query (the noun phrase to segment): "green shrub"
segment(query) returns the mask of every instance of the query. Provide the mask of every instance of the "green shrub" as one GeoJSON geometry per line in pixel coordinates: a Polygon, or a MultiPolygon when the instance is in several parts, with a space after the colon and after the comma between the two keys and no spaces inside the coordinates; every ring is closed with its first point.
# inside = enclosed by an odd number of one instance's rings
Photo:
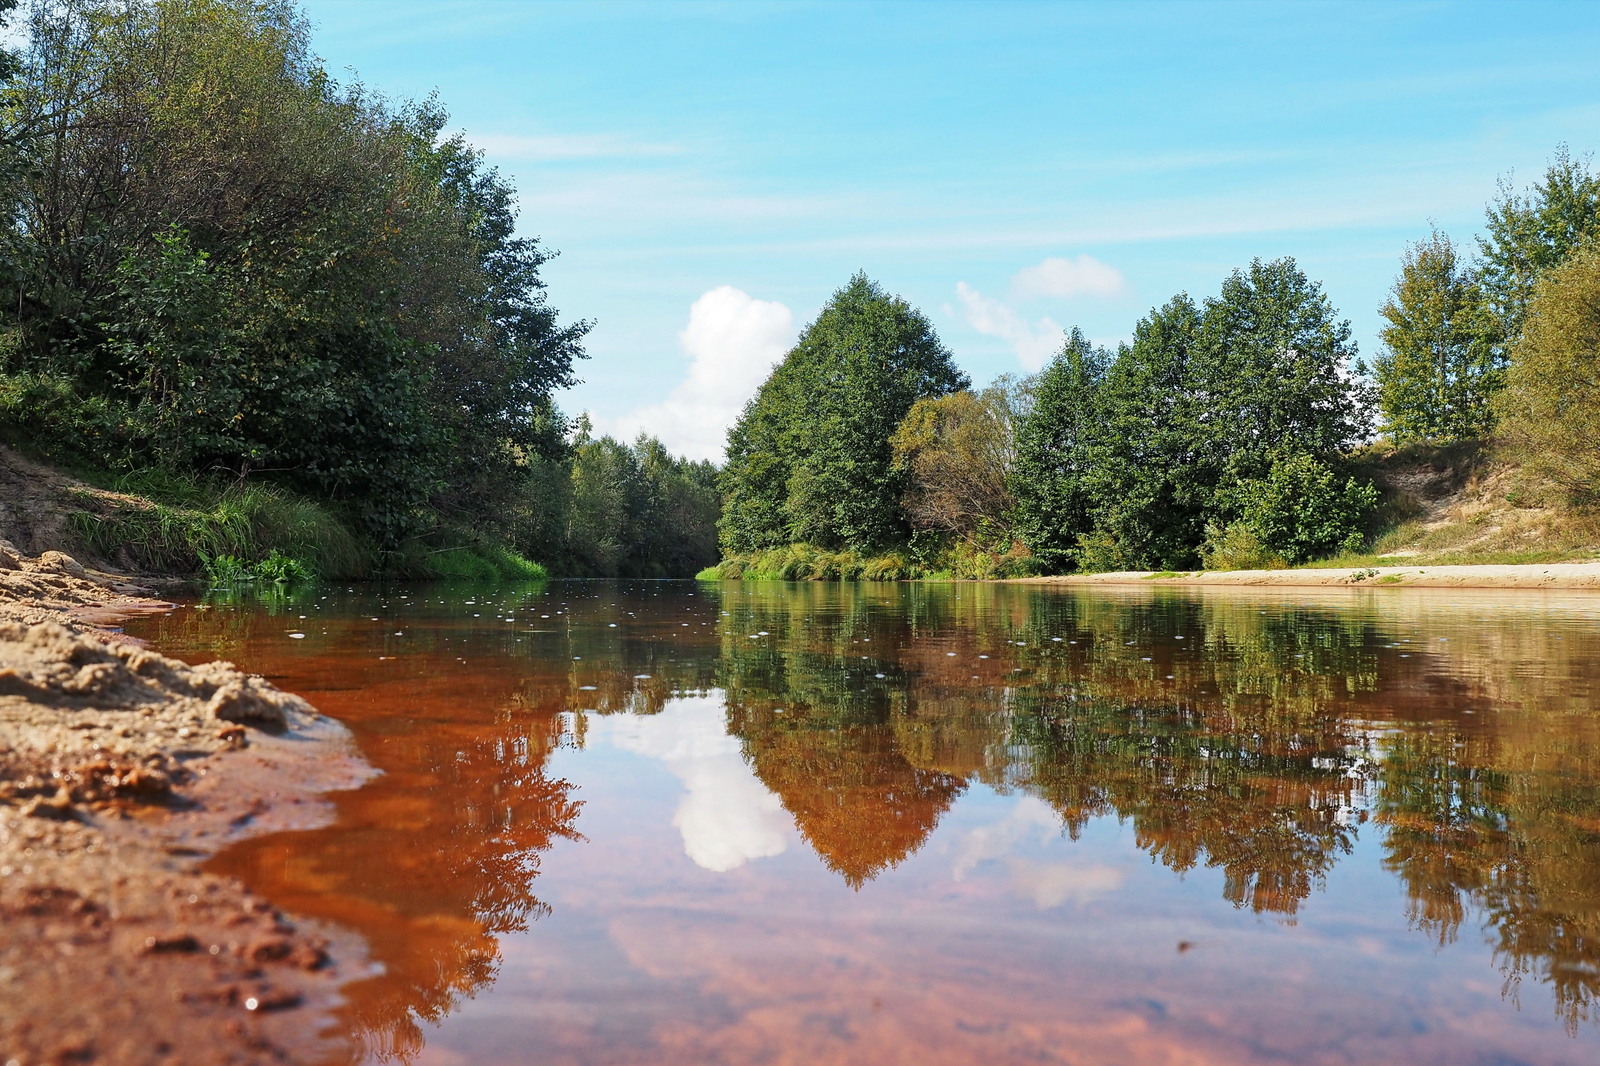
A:
{"type": "Polygon", "coordinates": [[[1202,565],[1209,570],[1282,569],[1288,566],[1288,561],[1270,549],[1253,526],[1246,522],[1236,522],[1224,527],[1210,526],[1201,549],[1202,565]]]}
{"type": "Polygon", "coordinates": [[[1374,485],[1348,477],[1341,480],[1327,464],[1308,454],[1298,454],[1275,462],[1267,477],[1243,482],[1236,491],[1241,523],[1251,528],[1267,551],[1294,564],[1330,554],[1358,551],[1364,542],[1366,522],[1379,504],[1380,493],[1374,485]]]}
{"type": "Polygon", "coordinates": [[[68,515],[72,531],[92,554],[144,572],[166,574],[233,573],[228,560],[249,572],[273,558],[292,561],[301,570],[336,579],[363,577],[370,571],[370,559],[360,540],[326,507],[273,486],[246,484],[216,490],[201,482],[170,477],[148,479],[157,485],[170,480],[163,495],[185,501],[177,504],[131,495],[109,505],[101,495],[84,493],[86,509],[68,515]]]}

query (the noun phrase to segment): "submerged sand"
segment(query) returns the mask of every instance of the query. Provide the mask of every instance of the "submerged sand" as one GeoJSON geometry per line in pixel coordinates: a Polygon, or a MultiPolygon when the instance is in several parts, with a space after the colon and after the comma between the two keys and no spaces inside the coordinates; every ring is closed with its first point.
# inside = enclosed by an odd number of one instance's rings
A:
{"type": "Polygon", "coordinates": [[[118,638],[109,621],[133,612],[172,609],[121,578],[89,571],[57,551],[30,558],[0,540],[0,1063],[249,1063],[318,1061],[336,1051],[318,1031],[343,979],[339,959],[358,958],[231,881],[197,871],[197,862],[240,835],[316,823],[327,816],[319,792],[355,785],[368,774],[343,729],[304,702],[222,662],[193,667],[118,638]]]}

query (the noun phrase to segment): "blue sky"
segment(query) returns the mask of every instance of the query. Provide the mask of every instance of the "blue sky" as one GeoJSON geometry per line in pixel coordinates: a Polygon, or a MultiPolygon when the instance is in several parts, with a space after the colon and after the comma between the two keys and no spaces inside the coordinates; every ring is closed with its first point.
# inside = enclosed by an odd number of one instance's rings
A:
{"type": "Polygon", "coordinates": [[[519,187],[525,229],[562,253],[546,269],[552,303],[568,318],[594,319],[580,385],[561,404],[620,434],[647,428],[681,451],[710,456],[739,405],[832,292],[860,269],[924,310],[975,382],[1035,368],[1071,324],[1108,343],[1127,337],[1143,312],[1181,290],[1201,298],[1252,257],[1294,256],[1352,322],[1363,356],[1376,352],[1380,306],[1405,248],[1434,222],[1461,240],[1475,235],[1499,178],[1533,181],[1561,141],[1580,154],[1600,147],[1600,4],[889,4],[576,4],[311,0],[314,47],[327,63],[398,99],[439,92],[454,121],[519,187]]]}

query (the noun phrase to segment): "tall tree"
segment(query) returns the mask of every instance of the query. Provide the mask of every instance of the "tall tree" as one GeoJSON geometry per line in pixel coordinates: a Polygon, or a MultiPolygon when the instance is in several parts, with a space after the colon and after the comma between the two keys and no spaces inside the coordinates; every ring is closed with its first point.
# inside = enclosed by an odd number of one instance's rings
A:
{"type": "Polygon", "coordinates": [[[1120,350],[1106,373],[1101,402],[1103,427],[1094,452],[1094,471],[1091,478],[1093,533],[1080,542],[1078,563],[1087,569],[1178,568],[1190,566],[1215,489],[1214,472],[1200,467],[1208,419],[1219,414],[1205,405],[1197,374],[1200,368],[1203,314],[1186,294],[1180,294],[1136,324],[1132,342],[1120,350]]]}
{"type": "MultiPolygon", "coordinates": [[[[1013,486],[1018,499],[1017,528],[1026,543],[1050,566],[1094,569],[1191,567],[1198,562],[1208,526],[1224,527],[1241,518],[1251,500],[1251,518],[1260,519],[1260,499],[1282,502],[1286,494],[1242,490],[1265,483],[1293,485],[1305,465],[1281,466],[1307,456],[1320,472],[1365,433],[1365,398],[1350,371],[1356,354],[1348,323],[1338,320],[1325,294],[1288,258],[1237,270],[1201,308],[1182,294],[1140,321],[1133,340],[1109,360],[1095,354],[1076,332],[1062,356],[1041,376],[1034,412],[1020,432],[1013,486]]],[[[1329,542],[1326,529],[1303,530],[1298,520],[1274,524],[1295,527],[1295,544],[1329,542]]]]}
{"type": "Polygon", "coordinates": [[[306,21],[286,0],[37,0],[31,8],[26,54],[5,112],[11,137],[27,160],[12,232],[23,252],[0,304],[16,317],[16,342],[0,358],[0,372],[48,377],[100,416],[92,438],[60,430],[101,463],[273,477],[349,507],[379,542],[392,547],[439,519],[475,526],[494,523],[529,460],[563,452],[565,427],[551,392],[570,383],[587,324],[559,325],[537,272],[549,255],[533,239],[515,236],[512,189],[459,138],[443,137],[446,115],[434,101],[394,108],[357,85],[336,85],[310,52],[306,21]]]}
{"type": "Polygon", "coordinates": [[[1503,369],[1491,316],[1476,270],[1461,261],[1449,236],[1435,229],[1428,239],[1407,247],[1400,275],[1381,311],[1388,324],[1379,334],[1387,350],[1375,359],[1374,368],[1384,432],[1397,444],[1426,440],[1445,442],[1484,436],[1494,425],[1489,401],[1502,385],[1503,369]]]}
{"type": "Polygon", "coordinates": [[[1600,503],[1600,242],[1592,242],[1546,273],[1536,285],[1524,328],[1507,371],[1507,386],[1498,398],[1502,434],[1513,455],[1530,471],[1548,478],[1563,488],[1573,501],[1584,504],[1600,503]]]}
{"type": "Polygon", "coordinates": [[[1508,348],[1515,344],[1540,275],[1558,265],[1600,226],[1600,175],[1591,171],[1587,158],[1574,159],[1566,145],[1559,145],[1543,178],[1519,196],[1508,180],[1501,181],[1498,198],[1487,208],[1486,234],[1479,238],[1483,289],[1496,320],[1500,343],[1508,348]]]}
{"type": "Polygon", "coordinates": [[[1013,530],[1047,567],[1064,571],[1074,566],[1079,538],[1089,532],[1095,496],[1092,480],[1096,471],[1096,446],[1103,436],[1099,392],[1111,354],[1091,344],[1078,328],[1073,327],[1061,351],[1039,375],[1030,410],[1019,426],[1009,483],[1016,500],[1013,530]]]}
{"type": "Polygon", "coordinates": [[[727,464],[722,477],[725,508],[720,528],[724,547],[731,552],[744,552],[796,541],[869,552],[903,541],[910,532],[900,508],[905,474],[894,466],[890,438],[917,399],[955,391],[969,385],[924,315],[859,273],[837,291],[760,390],[730,432],[727,464]]]}

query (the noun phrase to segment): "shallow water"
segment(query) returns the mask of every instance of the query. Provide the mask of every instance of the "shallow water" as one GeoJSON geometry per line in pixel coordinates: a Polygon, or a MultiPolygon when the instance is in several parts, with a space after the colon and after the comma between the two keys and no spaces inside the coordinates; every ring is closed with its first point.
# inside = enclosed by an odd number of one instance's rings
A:
{"type": "Polygon", "coordinates": [[[370,972],[350,985],[340,1023],[357,1062],[468,1063],[1594,1063],[1600,1049],[1600,595],[1402,590],[1070,589],[973,584],[555,583],[524,588],[448,587],[319,591],[276,605],[190,607],[128,627],[179,658],[229,657],[341,718],[383,776],[337,797],[333,826],[249,840],[211,861],[290,911],[344,927],[369,944],[370,972]]]}

